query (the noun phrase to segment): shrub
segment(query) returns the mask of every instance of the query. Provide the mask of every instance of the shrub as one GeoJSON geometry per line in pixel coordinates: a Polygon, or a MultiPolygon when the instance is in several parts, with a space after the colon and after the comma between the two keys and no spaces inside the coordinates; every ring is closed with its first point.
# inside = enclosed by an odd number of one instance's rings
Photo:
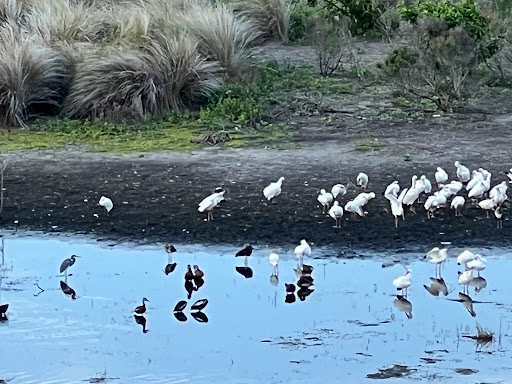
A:
{"type": "Polygon", "coordinates": [[[288,32],[290,27],[291,5],[289,0],[234,0],[232,4],[238,15],[246,18],[254,23],[265,37],[270,38],[277,38],[284,42],[288,42],[288,32]]]}
{"type": "Polygon", "coordinates": [[[324,0],[325,6],[331,15],[331,16],[346,17],[351,21],[351,32],[355,35],[361,35],[373,30],[376,30],[378,25],[378,20],[381,16],[391,5],[394,1],[376,0],[324,0]]]}
{"type": "Polygon", "coordinates": [[[94,118],[99,117],[111,120],[141,119],[146,114],[162,115],[171,111],[183,108],[188,101],[197,94],[209,94],[220,87],[219,73],[220,68],[217,62],[209,62],[199,54],[197,42],[191,36],[183,34],[178,37],[156,34],[150,38],[146,38],[144,46],[139,50],[109,52],[102,52],[88,58],[78,66],[76,76],[64,108],[64,114],[74,118],[94,118]]]}
{"type": "Polygon", "coordinates": [[[53,114],[59,111],[68,89],[71,76],[72,64],[69,58],[58,51],[46,46],[41,42],[35,41],[20,33],[10,25],[7,24],[0,28],[0,119],[4,125],[15,126],[23,126],[25,121],[30,117],[40,113],[53,114]]]}
{"type": "Polygon", "coordinates": [[[318,20],[324,19],[328,17],[326,10],[321,4],[312,4],[307,0],[299,0],[293,4],[290,17],[290,26],[288,34],[289,41],[294,43],[303,44],[309,43],[308,38],[308,29],[310,25],[318,20]]]}

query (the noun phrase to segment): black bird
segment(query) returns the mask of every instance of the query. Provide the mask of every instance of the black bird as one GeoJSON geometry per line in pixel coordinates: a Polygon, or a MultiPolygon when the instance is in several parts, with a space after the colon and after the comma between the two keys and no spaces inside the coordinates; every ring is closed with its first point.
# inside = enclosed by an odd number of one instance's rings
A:
{"type": "Polygon", "coordinates": [[[301,301],[305,301],[306,297],[310,295],[310,294],[314,292],[314,290],[313,290],[308,287],[302,287],[297,291],[297,295],[298,297],[301,301]]]}
{"type": "Polygon", "coordinates": [[[193,280],[185,280],[185,290],[186,290],[188,294],[187,298],[190,299],[193,291],[195,290],[194,285],[192,281],[193,280]]]}
{"type": "Polygon", "coordinates": [[[170,243],[166,243],[164,246],[165,251],[168,253],[173,253],[177,251],[175,247],[171,244],[170,243]]]}
{"type": "Polygon", "coordinates": [[[167,275],[173,272],[175,269],[177,265],[177,263],[169,263],[171,264],[167,264],[164,270],[164,273],[167,275]]]}
{"type": "Polygon", "coordinates": [[[149,300],[145,298],[142,299],[142,304],[141,306],[137,306],[134,311],[137,314],[142,314],[146,312],[146,309],[145,302],[149,302],[149,300]]]}
{"type": "Polygon", "coordinates": [[[244,266],[242,267],[238,266],[234,268],[237,269],[235,270],[246,278],[252,278],[253,276],[253,270],[249,267],[244,266]]]}
{"type": "Polygon", "coordinates": [[[7,310],[9,306],[9,304],[2,304],[4,305],[0,305],[0,321],[4,321],[8,320],[7,316],[6,315],[7,310]]]}
{"type": "Polygon", "coordinates": [[[70,298],[73,300],[77,299],[76,298],[76,293],[66,282],[62,281],[60,281],[60,286],[63,293],[72,297],[70,298]]]}
{"type": "Polygon", "coordinates": [[[135,320],[137,324],[142,325],[143,329],[143,333],[147,333],[149,331],[147,330],[146,329],[146,319],[143,315],[139,315],[135,314],[134,317],[135,320]]]}
{"type": "Polygon", "coordinates": [[[192,272],[192,268],[189,263],[189,265],[187,265],[187,272],[185,274],[185,280],[193,280],[194,276],[194,273],[192,272]]]}
{"type": "Polygon", "coordinates": [[[235,256],[237,257],[244,256],[246,257],[251,256],[253,249],[253,247],[249,244],[248,243],[244,245],[244,248],[237,252],[235,256]]]}
{"type": "Polygon", "coordinates": [[[186,308],[187,304],[187,302],[183,300],[177,303],[173,311],[174,312],[181,312],[186,308]]]}
{"type": "Polygon", "coordinates": [[[197,321],[202,323],[206,323],[208,322],[208,318],[207,315],[202,312],[198,311],[200,312],[192,312],[191,314],[193,318],[197,321]]]}
{"type": "Polygon", "coordinates": [[[178,321],[183,322],[187,321],[187,319],[186,315],[182,312],[175,312],[173,313],[175,317],[178,321]]]}
{"type": "Polygon", "coordinates": [[[309,287],[314,284],[313,283],[314,279],[310,276],[308,276],[304,275],[306,276],[301,276],[297,283],[297,285],[301,288],[305,287],[309,287]]]}
{"type": "Polygon", "coordinates": [[[286,297],[285,298],[285,302],[288,303],[294,303],[296,300],[295,294],[293,293],[287,293],[286,297]]]}
{"type": "Polygon", "coordinates": [[[194,277],[197,278],[203,278],[204,276],[204,272],[202,270],[198,269],[200,268],[196,265],[193,266],[194,270],[194,277]]]}
{"type": "Polygon", "coordinates": [[[314,268],[313,266],[305,264],[303,264],[302,267],[302,271],[304,275],[311,275],[312,271],[313,273],[314,268]]]}
{"type": "Polygon", "coordinates": [[[66,274],[65,276],[67,280],[67,270],[67,269],[72,266],[76,262],[76,258],[80,256],[74,255],[71,256],[71,257],[64,260],[61,264],[60,269],[60,273],[61,273],[65,272],[66,274]]]}
{"type": "Polygon", "coordinates": [[[194,282],[195,286],[194,290],[197,291],[198,291],[198,289],[204,285],[204,279],[201,277],[194,277],[194,282]]]}
{"type": "Polygon", "coordinates": [[[295,285],[293,284],[291,284],[285,283],[285,286],[286,292],[290,293],[294,293],[296,289],[295,285]]]}
{"type": "Polygon", "coordinates": [[[205,308],[208,303],[208,300],[206,299],[201,299],[197,301],[191,306],[191,311],[200,311],[205,308]]]}

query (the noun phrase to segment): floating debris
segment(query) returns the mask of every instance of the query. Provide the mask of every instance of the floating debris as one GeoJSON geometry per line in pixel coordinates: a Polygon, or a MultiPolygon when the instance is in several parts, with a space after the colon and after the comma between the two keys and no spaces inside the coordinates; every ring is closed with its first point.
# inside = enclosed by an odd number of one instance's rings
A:
{"type": "Polygon", "coordinates": [[[380,368],[379,371],[380,372],[367,374],[366,378],[375,379],[379,379],[398,378],[407,376],[412,373],[418,371],[415,369],[411,369],[406,366],[395,364],[391,367],[385,368],[380,368]]]}
{"type": "Polygon", "coordinates": [[[456,367],[455,372],[460,374],[463,375],[470,375],[478,373],[479,371],[474,369],[466,368],[457,368],[456,367]]]}

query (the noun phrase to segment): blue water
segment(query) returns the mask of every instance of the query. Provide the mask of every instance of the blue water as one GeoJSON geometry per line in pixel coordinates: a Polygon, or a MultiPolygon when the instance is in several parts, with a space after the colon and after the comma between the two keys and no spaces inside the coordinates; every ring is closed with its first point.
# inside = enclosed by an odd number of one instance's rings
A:
{"type": "MultiPolygon", "coordinates": [[[[374,382],[365,376],[392,364],[401,364],[415,370],[407,378],[389,379],[385,382],[427,381],[433,378],[459,382],[506,382],[512,376],[511,317],[512,299],[509,294],[512,253],[507,249],[474,249],[488,258],[488,267],[482,274],[487,280],[487,287],[476,294],[471,287],[470,294],[474,300],[488,302],[473,305],[477,315],[474,319],[461,304],[447,299],[458,299],[457,264],[453,258],[446,261],[443,274],[451,294],[434,298],[423,287],[434,274],[434,266],[425,261],[422,254],[371,254],[365,259],[337,259],[336,250],[313,248],[312,257],[304,262],[314,266],[314,292],[303,301],[286,304],[284,283],[296,283],[294,247],[256,249],[248,261],[255,275],[248,280],[235,271],[235,266],[243,266],[244,260],[233,256],[241,246],[174,245],[178,248],[172,259],[179,265],[168,277],[162,272],[169,259],[161,244],[138,246],[131,244],[108,244],[82,238],[33,236],[7,237],[0,295],[0,304],[9,303],[8,321],[0,324],[0,378],[13,383],[77,383],[104,375],[116,383],[357,383],[374,382]],[[414,272],[408,299],[412,304],[412,320],[392,304],[396,298],[392,280],[405,272],[401,264],[382,269],[382,261],[398,258],[414,272]],[[187,264],[197,264],[205,273],[205,283],[192,297],[184,311],[188,321],[178,322],[171,312],[178,301],[186,299],[184,276],[187,264]],[[78,293],[74,301],[61,291],[58,269],[62,261],[72,254],[82,256],[71,268],[67,283],[78,293]],[[495,333],[495,342],[481,346],[461,335],[476,334],[476,322],[495,333]],[[199,323],[190,314],[190,304],[203,297],[210,301],[204,311],[209,323],[199,323]],[[133,319],[133,309],[140,304],[143,297],[147,297],[147,334],[133,319]],[[272,269],[267,257],[272,250],[280,254],[278,286],[269,282],[272,269]],[[454,372],[458,368],[469,368],[479,371],[469,377],[454,372]],[[421,357],[440,359],[433,364],[426,363],[421,357]],[[34,297],[40,291],[33,283],[38,283],[45,291],[34,297]]],[[[455,257],[462,249],[451,248],[450,255],[455,257]]]]}

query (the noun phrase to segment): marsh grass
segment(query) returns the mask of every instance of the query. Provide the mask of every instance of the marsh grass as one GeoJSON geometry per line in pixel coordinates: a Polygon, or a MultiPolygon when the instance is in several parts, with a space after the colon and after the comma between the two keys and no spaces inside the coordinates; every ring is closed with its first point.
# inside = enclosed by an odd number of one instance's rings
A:
{"type": "Polygon", "coordinates": [[[385,144],[380,141],[377,139],[370,139],[368,138],[357,143],[355,149],[359,151],[364,151],[369,152],[378,151],[385,147],[385,144]]]}

